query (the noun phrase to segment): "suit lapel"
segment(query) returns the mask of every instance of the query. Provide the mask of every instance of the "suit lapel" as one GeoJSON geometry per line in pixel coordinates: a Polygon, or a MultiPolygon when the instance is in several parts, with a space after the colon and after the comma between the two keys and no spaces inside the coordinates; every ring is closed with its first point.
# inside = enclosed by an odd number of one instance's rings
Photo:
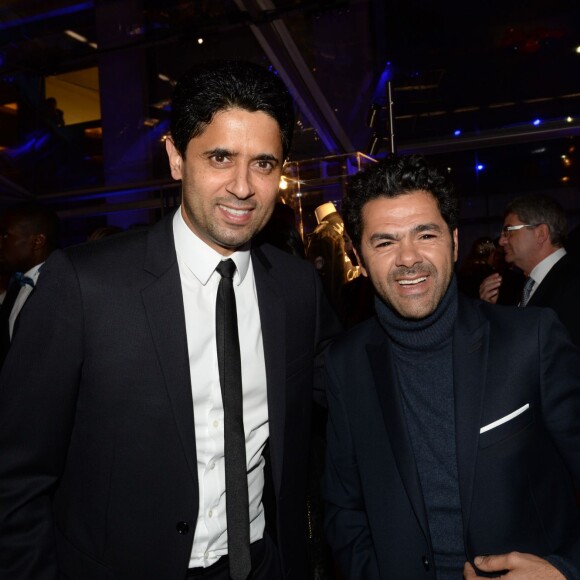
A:
{"type": "Polygon", "coordinates": [[[554,290],[561,282],[563,273],[566,268],[569,259],[567,255],[565,255],[553,265],[542,281],[539,285],[534,293],[531,297],[528,303],[529,306],[547,306],[549,301],[549,297],[553,296],[554,290]]]}
{"type": "Polygon", "coordinates": [[[471,302],[460,297],[457,321],[454,332],[453,345],[455,411],[456,446],[460,493],[463,517],[464,532],[467,533],[469,520],[479,440],[479,433],[486,380],[489,344],[489,323],[480,317],[476,306],[471,302]]]}
{"type": "Polygon", "coordinates": [[[367,344],[367,350],[374,377],[378,395],[385,424],[399,473],[415,514],[428,541],[430,541],[430,537],[425,506],[413,450],[409,436],[401,398],[399,383],[389,343],[379,331],[382,336],[379,344],[367,344]]]}
{"type": "Polygon", "coordinates": [[[197,464],[195,440],[195,431],[187,339],[181,283],[173,239],[172,214],[149,231],[147,251],[144,267],[153,277],[152,282],[142,290],[142,297],[151,332],[165,380],[165,384],[186,458],[193,479],[197,482],[197,464]]]}
{"type": "Polygon", "coordinates": [[[257,291],[266,370],[269,429],[270,454],[274,487],[277,493],[280,489],[282,476],[282,464],[286,416],[286,380],[285,376],[286,358],[286,321],[284,303],[281,297],[281,293],[269,272],[271,264],[260,249],[252,249],[252,261],[257,291]]]}

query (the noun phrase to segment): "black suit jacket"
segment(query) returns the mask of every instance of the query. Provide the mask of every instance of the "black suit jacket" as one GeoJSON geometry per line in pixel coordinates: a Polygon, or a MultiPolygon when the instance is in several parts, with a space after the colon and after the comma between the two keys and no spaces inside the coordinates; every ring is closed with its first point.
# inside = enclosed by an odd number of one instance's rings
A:
{"type": "MultiPolygon", "coordinates": [[[[466,561],[478,555],[503,553],[515,550],[544,556],[556,553],[570,559],[580,568],[580,532],[574,485],[580,483],[580,355],[555,315],[548,309],[502,307],[461,297],[453,338],[456,446],[466,561]],[[519,410],[521,414],[481,434],[480,429],[519,410]]],[[[405,580],[436,578],[425,506],[403,410],[389,339],[374,318],[339,338],[330,348],[327,356],[329,421],[326,487],[328,540],[348,580],[405,580]]]]}
{"type": "Polygon", "coordinates": [[[528,306],[550,307],[555,311],[568,330],[575,344],[580,347],[580,265],[577,260],[569,254],[565,254],[551,269],[539,285],[529,301],[528,306]]]}
{"type": "MultiPolygon", "coordinates": [[[[194,415],[182,293],[170,216],[150,230],[54,253],[44,267],[41,282],[22,314],[19,329],[0,378],[0,578],[22,580],[68,578],[81,580],[116,579],[184,580],[188,565],[198,511],[198,493],[194,415]]],[[[267,245],[252,250],[265,353],[270,436],[269,449],[274,505],[265,506],[269,521],[277,522],[271,534],[278,545],[285,579],[304,580],[304,503],[314,365],[317,348],[337,329],[316,274],[309,264],[267,245]]]]}

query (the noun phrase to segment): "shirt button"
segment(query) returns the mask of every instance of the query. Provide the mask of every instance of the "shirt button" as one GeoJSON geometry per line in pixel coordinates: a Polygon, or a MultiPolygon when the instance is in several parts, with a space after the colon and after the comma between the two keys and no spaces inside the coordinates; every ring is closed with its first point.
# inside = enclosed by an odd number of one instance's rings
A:
{"type": "Polygon", "coordinates": [[[214,428],[218,428],[219,424],[219,421],[215,420],[213,422],[213,426],[214,428]]]}
{"type": "Polygon", "coordinates": [[[213,462],[209,465],[209,469],[212,470],[215,468],[215,462],[213,462]]]}
{"type": "Polygon", "coordinates": [[[209,557],[209,551],[205,551],[203,556],[205,560],[206,558],[206,561],[209,557]]]}
{"type": "Polygon", "coordinates": [[[424,555],[422,557],[422,563],[426,571],[429,571],[430,567],[430,563],[428,557],[424,555]]]}
{"type": "Polygon", "coordinates": [[[208,515],[210,518],[213,516],[213,511],[211,510],[209,510],[208,515]]]}
{"type": "Polygon", "coordinates": [[[188,534],[190,528],[188,523],[184,521],[181,521],[176,524],[176,529],[179,534],[184,535],[188,534]]]}

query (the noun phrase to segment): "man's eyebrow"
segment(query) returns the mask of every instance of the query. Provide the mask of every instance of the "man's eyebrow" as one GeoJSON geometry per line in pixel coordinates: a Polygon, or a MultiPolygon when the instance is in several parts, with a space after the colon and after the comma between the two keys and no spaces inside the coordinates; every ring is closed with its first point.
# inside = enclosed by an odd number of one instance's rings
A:
{"type": "Polygon", "coordinates": [[[238,154],[225,148],[216,147],[216,148],[208,150],[203,152],[203,156],[208,157],[216,156],[227,157],[234,157],[238,154]]]}
{"type": "Polygon", "coordinates": [[[370,240],[372,242],[382,240],[396,240],[401,236],[397,236],[393,234],[380,232],[378,232],[371,235],[370,240]]]}
{"type": "Polygon", "coordinates": [[[270,161],[274,162],[279,163],[280,161],[275,155],[267,153],[263,153],[255,156],[253,159],[257,161],[270,161]]]}
{"type": "Polygon", "coordinates": [[[420,224],[413,228],[413,232],[418,233],[420,233],[426,231],[436,231],[441,233],[442,229],[438,224],[434,223],[427,223],[425,224],[420,224]]]}

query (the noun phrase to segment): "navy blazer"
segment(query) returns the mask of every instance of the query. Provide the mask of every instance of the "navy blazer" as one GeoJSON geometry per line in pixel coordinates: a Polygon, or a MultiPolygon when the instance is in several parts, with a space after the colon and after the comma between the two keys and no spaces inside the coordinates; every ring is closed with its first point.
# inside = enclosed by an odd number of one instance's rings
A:
{"type": "MultiPolygon", "coordinates": [[[[497,554],[516,550],[544,556],[557,553],[572,560],[580,569],[580,533],[574,486],[580,484],[580,354],[555,316],[549,309],[503,307],[461,297],[453,336],[456,448],[466,561],[483,554],[497,554]],[[514,413],[513,418],[493,428],[480,430],[514,413]]],[[[329,411],[327,471],[325,485],[328,540],[347,580],[435,578],[432,549],[421,488],[406,424],[389,341],[376,318],[362,324],[334,342],[327,355],[327,392],[329,411]]]]}
{"type": "MultiPolygon", "coordinates": [[[[172,232],[172,215],[145,232],[137,232],[54,253],[43,269],[42,279],[21,317],[19,332],[9,352],[0,380],[0,577],[4,580],[72,578],[76,579],[183,580],[187,571],[198,512],[198,491],[194,415],[182,291],[172,232]]],[[[305,576],[305,493],[314,363],[320,345],[337,331],[336,320],[326,302],[315,270],[307,263],[268,245],[252,249],[265,355],[269,420],[269,468],[275,505],[265,505],[267,521],[275,527],[270,532],[279,548],[284,578],[302,580],[305,576]]]]}

